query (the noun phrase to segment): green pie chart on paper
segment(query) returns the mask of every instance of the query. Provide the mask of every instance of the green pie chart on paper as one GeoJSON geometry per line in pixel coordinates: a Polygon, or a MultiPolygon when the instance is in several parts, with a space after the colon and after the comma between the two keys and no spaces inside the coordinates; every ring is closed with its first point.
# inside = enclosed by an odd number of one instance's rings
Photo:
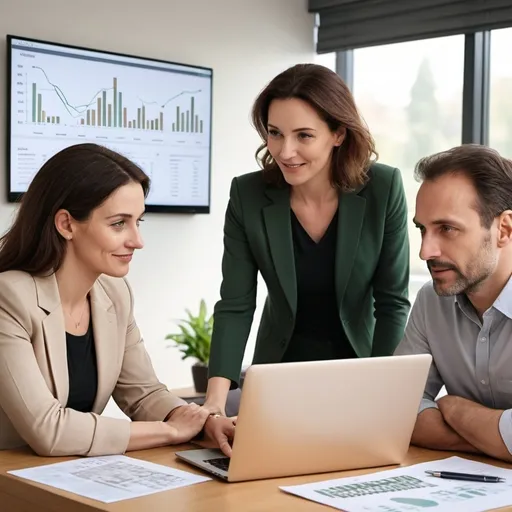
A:
{"type": "Polygon", "coordinates": [[[431,500],[415,498],[391,498],[391,501],[404,504],[414,505],[420,507],[426,508],[431,507],[435,507],[439,505],[439,503],[435,501],[431,500]]]}

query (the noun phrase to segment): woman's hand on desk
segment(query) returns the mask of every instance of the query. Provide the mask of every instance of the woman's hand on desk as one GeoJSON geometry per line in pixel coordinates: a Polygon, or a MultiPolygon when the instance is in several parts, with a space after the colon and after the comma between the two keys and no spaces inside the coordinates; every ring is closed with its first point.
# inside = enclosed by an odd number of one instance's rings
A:
{"type": "Polygon", "coordinates": [[[209,415],[209,411],[194,403],[181,406],[173,410],[169,418],[166,422],[167,426],[171,428],[170,437],[170,444],[177,444],[187,442],[201,432],[209,415]]]}
{"type": "Polygon", "coordinates": [[[210,415],[204,427],[204,431],[207,438],[211,440],[219,446],[219,447],[226,456],[230,457],[232,451],[231,447],[233,439],[234,439],[237,417],[228,418],[220,415],[210,415]]]}

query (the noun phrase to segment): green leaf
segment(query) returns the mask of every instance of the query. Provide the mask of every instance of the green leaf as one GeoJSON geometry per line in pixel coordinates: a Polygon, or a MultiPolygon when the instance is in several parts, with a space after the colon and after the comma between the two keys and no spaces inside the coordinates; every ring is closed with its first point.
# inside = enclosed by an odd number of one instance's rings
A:
{"type": "Polygon", "coordinates": [[[179,320],[178,327],[180,333],[173,333],[165,335],[165,339],[174,341],[175,345],[182,353],[182,359],[193,358],[202,363],[208,364],[210,353],[211,338],[213,329],[213,314],[207,319],[207,308],[204,299],[201,299],[197,316],[193,314],[189,309],[184,310],[188,318],[179,320]]]}
{"type": "Polygon", "coordinates": [[[203,299],[200,303],[199,315],[197,319],[199,325],[204,324],[206,316],[206,305],[203,299]]]}

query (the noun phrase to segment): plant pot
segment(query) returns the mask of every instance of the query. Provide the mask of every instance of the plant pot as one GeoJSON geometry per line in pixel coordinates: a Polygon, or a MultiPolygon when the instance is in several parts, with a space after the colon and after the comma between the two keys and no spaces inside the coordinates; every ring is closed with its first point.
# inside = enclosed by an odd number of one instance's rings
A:
{"type": "Polygon", "coordinates": [[[208,366],[202,363],[195,363],[192,367],[192,373],[194,384],[195,389],[197,393],[206,393],[208,380],[208,366]]]}

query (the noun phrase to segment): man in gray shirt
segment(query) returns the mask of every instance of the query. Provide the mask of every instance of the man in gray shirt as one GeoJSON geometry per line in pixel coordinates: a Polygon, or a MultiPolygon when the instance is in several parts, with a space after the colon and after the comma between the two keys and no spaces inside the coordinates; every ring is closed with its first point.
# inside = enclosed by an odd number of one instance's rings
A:
{"type": "Polygon", "coordinates": [[[422,182],[416,201],[415,224],[420,229],[422,238],[420,256],[426,263],[433,279],[422,288],[412,309],[403,340],[396,350],[396,354],[431,353],[433,360],[412,438],[413,444],[433,449],[479,452],[507,461],[512,460],[512,163],[490,148],[476,145],[464,145],[420,160],[416,167],[416,175],[422,182]],[[449,395],[435,400],[444,384],[449,395]]]}

